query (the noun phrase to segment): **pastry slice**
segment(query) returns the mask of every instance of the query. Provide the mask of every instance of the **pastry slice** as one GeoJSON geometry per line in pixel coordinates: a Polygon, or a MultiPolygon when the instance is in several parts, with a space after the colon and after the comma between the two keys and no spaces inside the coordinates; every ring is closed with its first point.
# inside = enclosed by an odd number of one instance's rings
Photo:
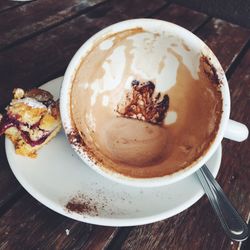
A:
{"type": "Polygon", "coordinates": [[[25,92],[23,89],[18,88],[13,91],[14,97],[9,105],[6,109],[6,113],[3,115],[0,114],[0,135],[6,134],[13,143],[17,154],[34,158],[37,156],[37,150],[50,141],[61,129],[61,122],[59,110],[59,102],[53,100],[53,96],[47,91],[36,88],[25,92]]]}

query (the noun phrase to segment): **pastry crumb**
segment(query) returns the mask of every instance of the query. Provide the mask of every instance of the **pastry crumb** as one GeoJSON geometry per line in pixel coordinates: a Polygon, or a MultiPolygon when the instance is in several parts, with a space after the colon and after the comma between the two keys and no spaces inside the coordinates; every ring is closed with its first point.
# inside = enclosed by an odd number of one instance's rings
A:
{"type": "Polygon", "coordinates": [[[155,93],[155,84],[150,81],[141,83],[137,80],[133,80],[131,84],[132,90],[128,92],[126,96],[122,102],[118,104],[117,109],[118,114],[124,117],[141,120],[155,124],[161,124],[166,116],[166,113],[169,107],[169,96],[166,94],[162,95],[161,93],[155,93]]]}

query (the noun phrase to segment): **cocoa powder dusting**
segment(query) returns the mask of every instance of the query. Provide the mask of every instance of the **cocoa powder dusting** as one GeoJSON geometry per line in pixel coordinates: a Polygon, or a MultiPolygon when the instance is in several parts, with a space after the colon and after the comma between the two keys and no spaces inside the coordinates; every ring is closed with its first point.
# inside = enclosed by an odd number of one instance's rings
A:
{"type": "Polygon", "coordinates": [[[68,211],[69,212],[75,212],[79,214],[85,214],[94,216],[98,216],[97,206],[96,205],[91,198],[90,198],[83,195],[80,196],[78,195],[69,200],[65,207],[68,211]]]}
{"type": "Polygon", "coordinates": [[[210,61],[211,59],[203,55],[204,56],[201,56],[200,60],[203,66],[204,73],[205,73],[207,77],[211,80],[211,82],[215,84],[220,85],[221,83],[218,76],[216,68],[214,67],[210,61]]]}
{"type": "Polygon", "coordinates": [[[132,88],[131,92],[128,93],[126,97],[125,104],[119,104],[117,108],[117,112],[122,116],[129,118],[137,119],[155,124],[161,124],[165,117],[167,111],[169,107],[169,99],[168,95],[161,96],[160,92],[154,97],[155,88],[155,84],[150,81],[142,83],[134,79],[131,84],[132,88]]]}
{"type": "Polygon", "coordinates": [[[69,133],[67,134],[68,140],[70,143],[76,146],[84,146],[85,143],[84,142],[80,134],[77,130],[78,129],[75,129],[73,130],[69,133]]]}

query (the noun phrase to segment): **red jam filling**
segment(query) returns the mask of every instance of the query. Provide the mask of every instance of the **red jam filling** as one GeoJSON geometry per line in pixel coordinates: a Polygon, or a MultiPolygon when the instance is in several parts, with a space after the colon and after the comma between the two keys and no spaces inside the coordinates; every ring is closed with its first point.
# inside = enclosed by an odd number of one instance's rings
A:
{"type": "Polygon", "coordinates": [[[40,123],[40,120],[36,123],[30,126],[27,124],[23,123],[19,121],[15,118],[7,115],[4,115],[0,123],[0,137],[8,128],[12,127],[16,127],[21,133],[21,135],[23,139],[25,142],[33,147],[41,144],[46,140],[51,133],[52,132],[49,132],[45,131],[39,128],[42,132],[43,131],[43,136],[40,138],[36,140],[32,140],[28,132],[21,129],[21,125],[23,125],[29,127],[30,129],[34,129],[39,127],[40,123]]]}

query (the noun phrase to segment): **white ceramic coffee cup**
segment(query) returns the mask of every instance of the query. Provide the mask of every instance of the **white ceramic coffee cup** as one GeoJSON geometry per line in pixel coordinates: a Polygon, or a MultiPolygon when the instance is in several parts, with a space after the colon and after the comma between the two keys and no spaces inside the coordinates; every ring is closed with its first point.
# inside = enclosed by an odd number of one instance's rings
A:
{"type": "Polygon", "coordinates": [[[61,90],[60,99],[60,111],[63,125],[66,135],[69,135],[75,129],[71,114],[71,94],[72,82],[77,69],[80,65],[81,61],[98,42],[102,39],[115,33],[130,29],[141,28],[146,31],[155,32],[159,34],[164,33],[168,33],[182,41],[191,48],[191,51],[202,54],[211,59],[211,63],[215,67],[219,79],[221,83],[221,89],[223,101],[223,111],[217,135],[206,153],[190,166],[173,174],[161,177],[147,178],[133,178],[125,176],[102,167],[95,163],[84,150],[84,149],[71,142],[72,147],[80,157],[87,165],[100,174],[113,180],[125,184],[136,186],[141,186],[148,187],[166,185],[182,179],[190,175],[199,169],[202,165],[206,163],[216,150],[224,137],[239,142],[245,140],[248,136],[248,130],[245,125],[229,119],[230,109],[230,96],[228,84],[225,74],[219,62],[216,57],[206,44],[191,32],[175,24],[159,20],[151,19],[133,19],[114,24],[102,30],[93,36],[82,45],[76,53],[69,64],[65,74],[61,90]]]}

